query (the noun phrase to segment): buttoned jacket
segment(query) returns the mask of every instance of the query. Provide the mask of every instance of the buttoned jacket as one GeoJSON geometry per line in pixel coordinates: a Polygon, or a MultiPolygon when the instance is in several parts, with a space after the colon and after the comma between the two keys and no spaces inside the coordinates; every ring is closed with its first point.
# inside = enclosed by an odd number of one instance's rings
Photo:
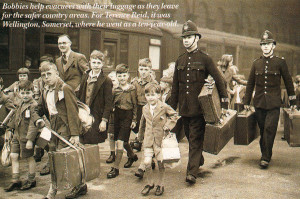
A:
{"type": "Polygon", "coordinates": [[[267,109],[279,108],[281,105],[281,77],[283,78],[291,104],[294,104],[296,99],[294,88],[291,76],[290,76],[286,62],[284,59],[274,56],[266,57],[262,56],[254,61],[249,76],[244,99],[244,104],[249,105],[252,97],[253,91],[255,87],[255,95],[253,101],[254,106],[258,108],[267,109]]]}
{"type": "Polygon", "coordinates": [[[214,64],[212,59],[206,54],[197,49],[192,52],[186,52],[177,59],[175,66],[171,97],[169,103],[174,110],[179,104],[179,115],[187,117],[192,117],[204,114],[199,104],[198,97],[205,82],[205,78],[206,80],[209,74],[212,76],[215,82],[219,92],[220,96],[223,101],[228,100],[227,92],[225,86],[225,84],[220,72],[214,64]]]}

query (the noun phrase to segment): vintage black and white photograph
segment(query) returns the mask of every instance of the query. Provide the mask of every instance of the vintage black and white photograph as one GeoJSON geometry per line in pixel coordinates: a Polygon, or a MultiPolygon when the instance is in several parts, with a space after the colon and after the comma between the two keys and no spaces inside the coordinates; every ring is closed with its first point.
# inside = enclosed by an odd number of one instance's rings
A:
{"type": "Polygon", "coordinates": [[[133,199],[137,198],[196,199],[202,198],[239,199],[263,198],[268,199],[300,199],[300,0],[84,0],[1,0],[0,5],[0,122],[0,199],[133,199]]]}

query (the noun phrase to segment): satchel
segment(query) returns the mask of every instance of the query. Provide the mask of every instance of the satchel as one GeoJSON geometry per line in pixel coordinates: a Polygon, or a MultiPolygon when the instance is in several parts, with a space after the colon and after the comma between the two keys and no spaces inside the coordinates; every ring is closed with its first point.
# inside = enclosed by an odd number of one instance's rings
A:
{"type": "Polygon", "coordinates": [[[9,131],[8,130],[5,134],[5,142],[2,150],[1,161],[2,165],[6,167],[10,166],[11,164],[11,160],[10,155],[11,151],[11,147],[12,133],[9,131]]]}
{"type": "Polygon", "coordinates": [[[173,168],[179,164],[176,163],[179,163],[180,159],[180,152],[177,141],[176,136],[174,133],[169,133],[163,138],[162,142],[162,146],[161,151],[162,149],[162,155],[163,163],[168,167],[173,168]],[[172,163],[169,165],[167,164],[172,163]],[[174,163],[176,164],[173,164],[174,163]]]}

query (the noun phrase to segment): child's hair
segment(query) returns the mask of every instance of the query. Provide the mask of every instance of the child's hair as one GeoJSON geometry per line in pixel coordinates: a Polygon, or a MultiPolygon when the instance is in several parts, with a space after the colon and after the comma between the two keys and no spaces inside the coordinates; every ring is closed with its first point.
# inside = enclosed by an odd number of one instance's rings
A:
{"type": "Polygon", "coordinates": [[[52,55],[48,54],[43,55],[45,56],[40,57],[40,63],[44,62],[45,61],[51,62],[54,63],[54,59],[52,55]]]}
{"type": "Polygon", "coordinates": [[[116,77],[116,71],[111,71],[108,75],[109,79],[110,77],[111,79],[116,77]]]}
{"type": "Polygon", "coordinates": [[[93,50],[90,56],[90,59],[98,59],[102,61],[103,62],[105,57],[103,53],[101,51],[97,50],[93,50]]]}
{"type": "Polygon", "coordinates": [[[155,93],[159,94],[161,93],[161,89],[160,85],[159,85],[156,83],[148,83],[145,87],[145,94],[150,93],[155,93]]]}
{"type": "Polygon", "coordinates": [[[2,82],[4,82],[2,77],[0,75],[0,86],[4,85],[4,83],[2,82]]]}
{"type": "Polygon", "coordinates": [[[40,72],[43,72],[48,71],[52,69],[56,70],[57,72],[57,68],[55,64],[51,62],[47,61],[45,61],[41,63],[39,69],[40,72]]]}
{"type": "Polygon", "coordinates": [[[25,74],[29,75],[30,73],[29,69],[27,68],[20,68],[19,70],[18,68],[17,75],[23,74],[25,74]]]}
{"type": "Polygon", "coordinates": [[[220,64],[220,66],[225,67],[227,69],[229,65],[229,63],[233,60],[233,56],[229,54],[224,54],[221,59],[220,64]]]}
{"type": "Polygon", "coordinates": [[[33,59],[28,56],[26,56],[25,58],[25,62],[27,60],[31,62],[32,60],[33,59]]]}
{"type": "Polygon", "coordinates": [[[116,71],[117,75],[119,73],[128,73],[129,69],[128,65],[124,64],[120,63],[122,64],[117,65],[116,67],[116,71]]]}
{"type": "Polygon", "coordinates": [[[139,62],[139,66],[150,67],[148,68],[152,69],[152,64],[150,58],[142,58],[144,59],[140,59],[139,62]]]}
{"type": "Polygon", "coordinates": [[[29,90],[33,91],[34,89],[33,83],[31,81],[27,80],[25,81],[20,83],[19,88],[21,90],[29,90]]]}

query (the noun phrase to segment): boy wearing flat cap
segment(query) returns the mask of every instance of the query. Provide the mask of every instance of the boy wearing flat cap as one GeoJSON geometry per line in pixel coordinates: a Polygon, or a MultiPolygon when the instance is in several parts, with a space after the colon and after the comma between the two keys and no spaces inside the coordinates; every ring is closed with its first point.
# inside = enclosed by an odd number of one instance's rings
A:
{"type": "Polygon", "coordinates": [[[249,109],[249,106],[254,88],[255,88],[255,95],[253,101],[255,109],[255,114],[260,130],[260,145],[262,156],[259,164],[262,169],[266,169],[269,165],[272,154],[272,149],[277,129],[280,111],[281,101],[281,91],[280,87],[281,83],[281,77],[283,78],[287,91],[291,105],[294,105],[296,101],[296,97],[292,80],[285,60],[273,55],[274,48],[276,47],[276,42],[273,38],[273,34],[267,30],[262,35],[261,41],[260,43],[263,54],[264,55],[254,61],[249,76],[244,99],[244,104],[246,109],[249,109]]]}
{"type": "Polygon", "coordinates": [[[204,119],[203,112],[198,101],[198,97],[208,75],[211,75],[215,81],[222,102],[228,102],[227,92],[221,75],[211,58],[205,53],[198,49],[198,42],[202,35],[198,31],[196,25],[190,20],[184,23],[182,31],[183,44],[186,49],[185,53],[179,56],[175,65],[174,78],[172,86],[171,98],[170,98],[169,103],[175,110],[178,104],[179,108],[179,115],[182,117],[184,129],[189,142],[189,156],[187,170],[186,182],[193,184],[196,182],[196,178],[198,174],[199,167],[204,164],[204,159],[202,155],[203,147],[203,143],[206,123],[204,119]]]}

